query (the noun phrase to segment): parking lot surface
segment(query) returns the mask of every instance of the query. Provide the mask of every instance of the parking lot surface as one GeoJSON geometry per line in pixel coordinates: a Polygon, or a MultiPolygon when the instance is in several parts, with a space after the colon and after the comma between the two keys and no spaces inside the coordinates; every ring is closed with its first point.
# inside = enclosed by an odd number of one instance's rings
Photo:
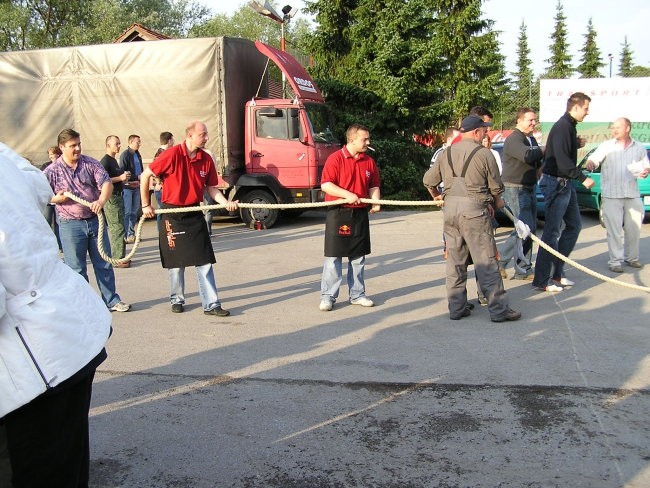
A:
{"type": "MultiPolygon", "coordinates": [[[[511,306],[524,314],[519,322],[492,324],[486,309],[477,305],[471,316],[455,322],[448,318],[441,242],[442,224],[439,211],[388,211],[371,217],[373,251],[366,261],[366,291],[377,305],[369,309],[349,304],[345,285],[333,312],[318,311],[325,213],[311,212],[267,230],[254,231],[233,220],[216,221],[212,238],[217,258],[215,270],[222,305],[233,313],[229,318],[207,317],[202,312],[193,268],[186,270],[186,312],[171,314],[166,270],[160,267],[154,221],[144,223],[143,241],[130,269],[116,269],[118,292],[134,306],[132,312],[112,315],[114,331],[107,347],[110,357],[97,371],[91,413],[91,487],[126,487],[341,488],[508,487],[650,487],[650,355],[650,295],[601,281],[569,267],[566,275],[577,284],[557,295],[535,292],[527,281],[504,280],[511,306]]],[[[584,214],[584,228],[571,258],[608,276],[605,232],[594,214],[584,214]]],[[[615,277],[623,281],[650,287],[650,266],[615,277]]],[[[650,225],[643,225],[640,260],[650,262],[650,225]]],[[[476,304],[476,284],[470,272],[467,292],[476,304]]],[[[496,239],[501,242],[511,229],[499,228],[496,239]]]]}

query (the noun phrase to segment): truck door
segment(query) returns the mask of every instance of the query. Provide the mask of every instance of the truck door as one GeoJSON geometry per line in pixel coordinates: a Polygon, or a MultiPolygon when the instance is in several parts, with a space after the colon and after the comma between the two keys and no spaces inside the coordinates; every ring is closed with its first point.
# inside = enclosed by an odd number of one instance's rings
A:
{"type": "Polygon", "coordinates": [[[278,106],[254,106],[253,113],[254,126],[251,149],[251,173],[264,173],[272,175],[286,188],[308,188],[314,185],[316,169],[313,162],[313,154],[310,158],[309,147],[302,143],[304,130],[300,118],[300,110],[294,107],[278,106]]]}

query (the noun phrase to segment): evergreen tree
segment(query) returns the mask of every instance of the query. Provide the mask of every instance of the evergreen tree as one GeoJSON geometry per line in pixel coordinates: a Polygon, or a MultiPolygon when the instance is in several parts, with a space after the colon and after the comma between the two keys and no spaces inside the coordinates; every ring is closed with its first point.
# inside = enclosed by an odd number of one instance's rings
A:
{"type": "Polygon", "coordinates": [[[567,40],[568,32],[567,33],[566,19],[561,1],[559,0],[556,7],[555,27],[553,32],[550,37],[552,42],[551,47],[551,57],[546,60],[548,64],[548,68],[543,78],[556,78],[558,79],[570,77],[574,70],[571,65],[571,57],[568,53],[569,49],[569,45],[567,40]]]}
{"type": "Polygon", "coordinates": [[[581,63],[576,70],[581,74],[581,78],[595,78],[602,77],[600,70],[606,65],[601,59],[601,54],[596,42],[596,32],[593,26],[592,18],[590,18],[587,25],[587,33],[584,35],[585,39],[585,44],[581,50],[582,54],[581,63]]]}
{"type": "Polygon", "coordinates": [[[620,54],[620,62],[618,75],[624,77],[629,77],[632,75],[633,63],[632,59],[633,53],[627,39],[627,36],[624,37],[624,42],[622,45],[622,50],[620,54]]]}
{"type": "Polygon", "coordinates": [[[517,48],[517,61],[516,63],[517,71],[513,73],[514,78],[514,82],[516,105],[532,107],[534,105],[532,97],[533,73],[531,67],[530,50],[528,46],[526,23],[522,20],[520,27],[517,48]]]}

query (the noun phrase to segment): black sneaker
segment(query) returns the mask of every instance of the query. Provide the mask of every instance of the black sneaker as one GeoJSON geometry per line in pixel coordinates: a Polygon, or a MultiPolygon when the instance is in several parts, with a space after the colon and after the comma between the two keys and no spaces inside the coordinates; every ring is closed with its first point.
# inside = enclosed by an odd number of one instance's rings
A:
{"type": "Polygon", "coordinates": [[[172,312],[175,313],[183,313],[184,309],[184,308],[183,304],[177,303],[176,304],[172,304],[171,309],[172,312]]]}
{"type": "Polygon", "coordinates": [[[508,308],[504,315],[500,317],[492,318],[491,319],[492,322],[496,322],[498,323],[508,321],[516,321],[520,319],[521,317],[521,312],[516,311],[509,308],[508,308]]]}
{"type": "Polygon", "coordinates": [[[208,310],[204,310],[204,314],[207,315],[212,315],[221,317],[225,317],[230,315],[230,313],[228,310],[224,310],[221,306],[208,310]]]}

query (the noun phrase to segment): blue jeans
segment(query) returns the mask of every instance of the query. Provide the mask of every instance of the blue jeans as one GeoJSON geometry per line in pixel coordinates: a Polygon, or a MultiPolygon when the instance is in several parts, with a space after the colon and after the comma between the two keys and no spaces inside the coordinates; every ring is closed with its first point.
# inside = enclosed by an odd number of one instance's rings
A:
{"type": "MultiPolygon", "coordinates": [[[[338,297],[339,291],[342,281],[342,257],[325,257],[322,276],[321,289],[321,300],[335,302],[338,297]]],[[[365,265],[365,256],[353,258],[348,258],[347,282],[349,289],[349,296],[350,300],[355,300],[361,297],[365,296],[364,269],[365,265]]]]}
{"type": "MultiPolygon", "coordinates": [[[[121,301],[116,289],[114,272],[111,264],[104,260],[100,255],[98,249],[98,220],[96,216],[87,220],[79,220],[58,218],[60,236],[65,263],[88,282],[86,255],[90,256],[98,287],[103,301],[109,308],[121,301]]],[[[110,255],[110,243],[106,232],[103,233],[102,240],[104,250],[110,255]]]]}
{"type": "MultiPolygon", "coordinates": [[[[506,186],[503,198],[515,217],[525,223],[530,229],[532,234],[535,234],[537,222],[535,186],[531,188],[506,186]]],[[[504,243],[499,253],[500,255],[499,267],[505,268],[510,260],[514,255],[515,248],[518,239],[516,230],[513,230],[504,243]]],[[[529,236],[523,243],[523,252],[529,263],[519,262],[515,261],[514,265],[515,269],[515,275],[526,275],[530,273],[532,268],[532,240],[529,236]]]]}
{"type": "MultiPolygon", "coordinates": [[[[156,201],[158,210],[162,208],[161,201],[162,203],[162,190],[154,190],[154,197],[156,201]]],[[[160,234],[161,227],[162,225],[162,214],[158,213],[157,215],[156,213],[157,225],[157,229],[160,234]]]]}
{"type": "Polygon", "coordinates": [[[124,206],[124,229],[125,237],[127,238],[135,234],[135,226],[137,222],[137,214],[141,204],[140,189],[138,188],[124,188],[123,192],[124,206]]]}
{"type": "MultiPolygon", "coordinates": [[[[576,191],[570,180],[559,180],[555,177],[544,174],[540,180],[540,189],[544,197],[545,207],[545,222],[541,240],[553,249],[568,257],[576,244],[582,225],[576,191]],[[561,230],[562,221],[565,225],[565,229],[561,230]]],[[[533,286],[544,287],[548,285],[549,277],[560,280],[563,276],[564,261],[554,257],[540,246],[537,256],[533,286]]]]}
{"type": "MultiPolygon", "coordinates": [[[[198,281],[199,294],[204,311],[208,311],[221,306],[218,296],[217,289],[212,264],[207,264],[195,267],[198,281]]],[[[185,304],[184,287],[185,283],[184,278],[185,268],[169,268],[170,290],[170,304],[185,304]]]]}

